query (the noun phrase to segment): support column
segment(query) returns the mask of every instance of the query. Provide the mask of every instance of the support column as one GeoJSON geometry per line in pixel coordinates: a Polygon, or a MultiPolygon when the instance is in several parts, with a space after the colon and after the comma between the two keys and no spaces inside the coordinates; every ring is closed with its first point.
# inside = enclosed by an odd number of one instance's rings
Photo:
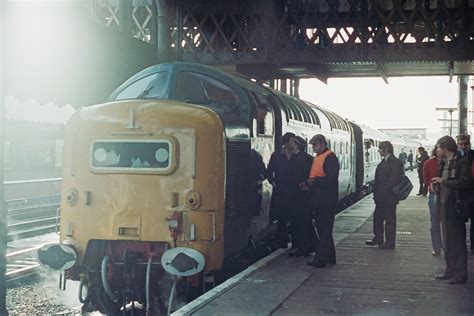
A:
{"type": "Polygon", "coordinates": [[[286,94],[288,93],[287,86],[287,79],[280,79],[280,91],[286,94]]]}
{"type": "Polygon", "coordinates": [[[292,80],[293,82],[293,88],[292,95],[297,98],[299,98],[299,89],[300,79],[297,78],[292,80]]]}
{"type": "Polygon", "coordinates": [[[174,8],[172,5],[173,2],[169,0],[156,0],[157,12],[157,42],[158,61],[161,62],[171,61],[175,59],[173,47],[172,49],[171,45],[171,27],[173,27],[172,23],[174,15],[174,8]]]}
{"type": "Polygon", "coordinates": [[[6,1],[0,1],[0,316],[8,315],[8,312],[6,308],[6,260],[7,236],[7,208],[4,199],[4,121],[4,102],[5,98],[4,93],[4,84],[6,80],[4,62],[5,37],[6,20],[7,14],[6,12],[7,8],[6,1]]]}
{"type": "Polygon", "coordinates": [[[467,88],[468,90],[468,81],[469,75],[461,75],[458,77],[459,91],[459,113],[458,128],[459,134],[467,134],[468,131],[467,120],[468,102],[467,97],[468,93],[467,88]]]}

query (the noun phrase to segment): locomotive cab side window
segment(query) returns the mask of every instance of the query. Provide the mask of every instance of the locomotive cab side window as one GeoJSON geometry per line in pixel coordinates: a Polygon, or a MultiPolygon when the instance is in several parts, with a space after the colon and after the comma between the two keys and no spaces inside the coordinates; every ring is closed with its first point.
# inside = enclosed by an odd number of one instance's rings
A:
{"type": "Polygon", "coordinates": [[[234,91],[230,87],[218,80],[209,76],[193,72],[183,71],[178,76],[176,83],[176,89],[174,93],[174,97],[179,100],[184,100],[190,103],[216,105],[220,105],[232,108],[236,107],[240,103],[240,99],[234,91]]]}
{"type": "Polygon", "coordinates": [[[273,136],[274,130],[274,119],[272,110],[268,96],[250,91],[244,88],[243,90],[247,95],[251,104],[252,114],[251,125],[252,123],[252,136],[273,136]]]}
{"type": "Polygon", "coordinates": [[[165,71],[152,74],[139,79],[126,87],[115,97],[115,100],[136,99],[163,98],[165,95],[167,88],[168,72],[165,71]]]}

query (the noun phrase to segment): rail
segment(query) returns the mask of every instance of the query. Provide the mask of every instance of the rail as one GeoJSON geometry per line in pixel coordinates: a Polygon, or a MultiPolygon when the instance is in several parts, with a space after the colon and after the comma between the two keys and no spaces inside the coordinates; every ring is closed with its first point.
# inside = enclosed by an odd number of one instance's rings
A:
{"type": "Polygon", "coordinates": [[[40,265],[37,260],[36,251],[44,245],[42,245],[17,251],[6,254],[7,268],[5,275],[7,284],[11,285],[12,284],[24,279],[35,275],[38,273],[38,269],[40,265]]]}
{"type": "Polygon", "coordinates": [[[60,207],[60,195],[55,195],[51,196],[32,198],[18,199],[6,201],[8,206],[8,231],[7,240],[10,241],[12,240],[36,236],[47,233],[57,231],[59,220],[57,209],[60,207]]]}

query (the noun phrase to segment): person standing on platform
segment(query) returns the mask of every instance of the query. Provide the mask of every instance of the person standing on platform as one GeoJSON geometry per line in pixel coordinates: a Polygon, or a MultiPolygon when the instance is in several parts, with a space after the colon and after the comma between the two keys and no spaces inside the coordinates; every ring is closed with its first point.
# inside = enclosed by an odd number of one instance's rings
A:
{"type": "MultiPolygon", "coordinates": [[[[459,152],[461,156],[467,156],[471,163],[471,176],[474,180],[474,165],[473,161],[474,157],[474,150],[471,150],[470,136],[466,134],[462,134],[458,136],[457,142],[459,152]]],[[[470,249],[472,255],[473,253],[474,256],[474,210],[471,210],[470,225],[470,249]]]]}
{"type": "Polygon", "coordinates": [[[292,161],[291,158],[295,151],[295,144],[292,140],[295,136],[295,134],[289,132],[282,135],[282,149],[274,152],[271,157],[267,169],[267,179],[273,187],[270,210],[270,218],[275,221],[276,219],[278,230],[277,237],[280,248],[287,248],[289,240],[288,227],[288,223],[290,219],[293,208],[293,194],[295,190],[291,186],[293,175],[292,161]]]}
{"type": "Polygon", "coordinates": [[[405,151],[403,150],[405,149],[401,149],[401,151],[398,157],[401,162],[403,166],[404,171],[405,169],[405,168],[407,160],[407,155],[405,151]]]}
{"type": "Polygon", "coordinates": [[[437,149],[438,155],[444,160],[440,161],[438,172],[438,176],[432,179],[432,183],[437,193],[437,204],[440,210],[440,214],[446,226],[446,246],[445,255],[446,267],[443,274],[434,276],[439,280],[445,280],[449,279],[449,284],[465,284],[468,276],[467,265],[466,232],[465,219],[459,218],[457,214],[455,206],[457,201],[469,198],[472,194],[471,168],[469,160],[466,156],[463,157],[458,154],[458,148],[453,138],[449,136],[444,136],[437,141],[437,149]]]}
{"type": "MultiPolygon", "coordinates": [[[[312,224],[312,220],[310,200],[310,192],[301,188],[302,187],[295,186],[296,191],[294,197],[294,213],[293,222],[294,224],[292,248],[296,248],[295,250],[289,253],[289,256],[294,256],[298,257],[303,256],[307,256],[314,250],[314,244],[315,232],[312,224]]],[[[306,152],[306,142],[302,137],[296,136],[294,140],[297,149],[295,153],[292,157],[294,169],[294,174],[297,186],[298,185],[306,180],[310,171],[313,159],[313,157],[306,152]]]]}
{"type": "Polygon", "coordinates": [[[388,141],[382,141],[379,145],[379,152],[383,159],[378,165],[375,172],[375,178],[373,190],[373,196],[375,204],[375,209],[373,217],[373,229],[374,237],[370,240],[366,240],[366,245],[377,245],[381,249],[394,249],[396,244],[396,208],[399,201],[393,190],[393,188],[400,184],[402,176],[404,172],[403,166],[401,161],[393,155],[393,145],[388,141]],[[384,240],[384,232],[385,234],[385,243],[384,240]]]}
{"type": "Polygon", "coordinates": [[[409,164],[410,171],[413,171],[413,163],[414,159],[412,150],[410,150],[408,156],[407,160],[409,164]]]}
{"type": "Polygon", "coordinates": [[[437,147],[435,146],[432,152],[432,157],[425,162],[423,166],[423,180],[425,185],[428,189],[428,203],[430,215],[430,221],[431,225],[430,227],[432,246],[432,256],[439,256],[441,253],[441,249],[444,249],[443,244],[443,240],[446,239],[442,237],[442,232],[441,223],[438,212],[438,209],[435,203],[436,192],[434,190],[431,184],[431,179],[437,176],[438,167],[439,161],[437,154],[437,147]]]}
{"type": "Polygon", "coordinates": [[[309,189],[312,196],[313,209],[317,232],[319,236],[319,240],[314,258],[306,264],[320,268],[326,267],[326,264],[336,264],[336,258],[335,247],[332,234],[336,207],[338,202],[338,180],[340,165],[336,155],[328,148],[326,139],[324,135],[318,134],[311,138],[310,142],[316,155],[313,159],[308,179],[300,185],[303,189],[309,189]]]}
{"type": "Polygon", "coordinates": [[[424,182],[423,177],[423,166],[424,164],[429,158],[428,154],[424,148],[425,147],[420,147],[417,149],[419,156],[418,154],[417,161],[417,171],[419,179],[419,191],[417,195],[421,195],[426,196],[427,194],[427,189],[428,189],[424,182]]]}

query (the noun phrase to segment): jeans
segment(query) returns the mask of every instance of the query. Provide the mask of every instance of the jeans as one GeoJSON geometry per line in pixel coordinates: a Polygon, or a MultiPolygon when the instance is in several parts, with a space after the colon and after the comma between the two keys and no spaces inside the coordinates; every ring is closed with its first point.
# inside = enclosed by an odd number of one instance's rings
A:
{"type": "Polygon", "coordinates": [[[430,219],[431,225],[430,229],[431,233],[432,246],[434,251],[439,252],[443,248],[443,244],[441,230],[441,224],[438,212],[438,208],[435,202],[435,194],[430,192],[429,195],[428,203],[430,214],[430,219]]]}

